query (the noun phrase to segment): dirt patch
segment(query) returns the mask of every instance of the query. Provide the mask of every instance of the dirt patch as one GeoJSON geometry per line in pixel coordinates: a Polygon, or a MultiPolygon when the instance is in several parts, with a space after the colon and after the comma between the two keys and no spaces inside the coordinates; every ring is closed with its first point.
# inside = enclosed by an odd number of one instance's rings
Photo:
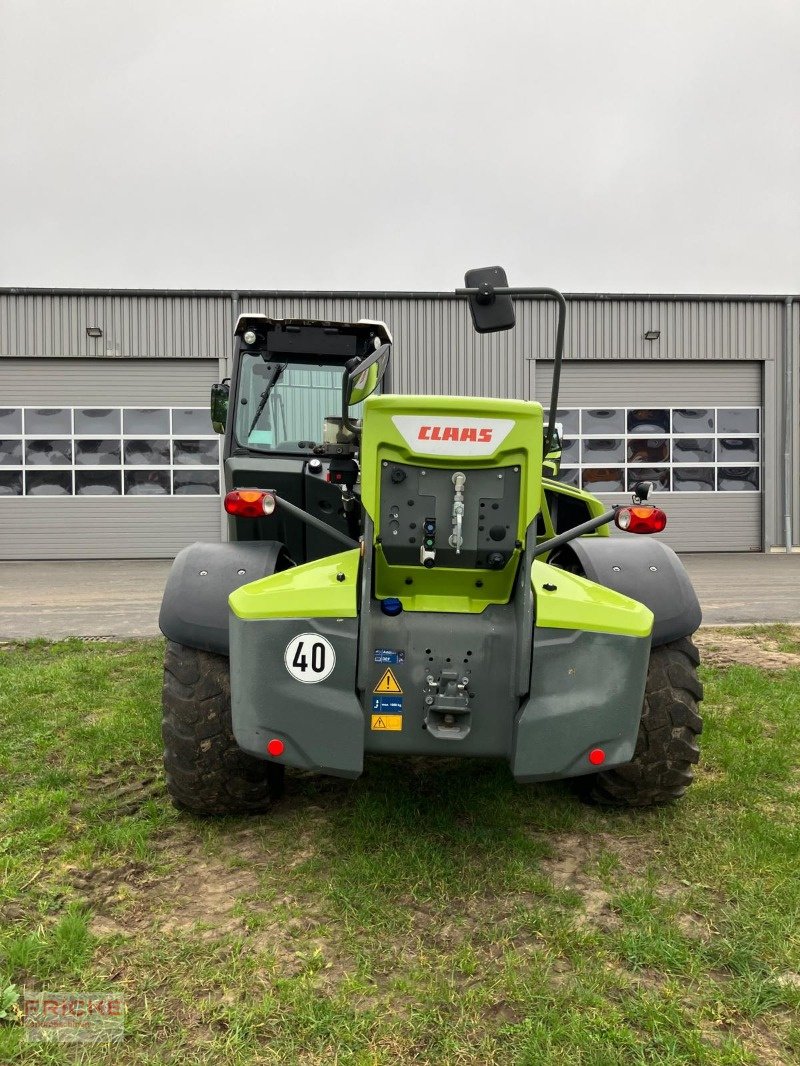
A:
{"type": "MultiPolygon", "coordinates": [[[[132,861],[113,868],[68,869],[77,897],[93,911],[90,929],[97,935],[133,936],[146,931],[165,935],[195,931],[205,939],[212,939],[226,934],[245,931],[244,920],[232,913],[241,899],[256,892],[259,886],[259,874],[267,859],[262,849],[259,853],[253,841],[241,840],[220,856],[206,854],[199,841],[182,832],[166,835],[156,846],[167,861],[180,857],[179,866],[166,874],[147,862],[132,861]]],[[[148,792],[148,783],[134,782],[110,790],[126,805],[144,801],[140,797],[148,792]]],[[[105,782],[99,781],[96,789],[103,792],[105,782]]],[[[231,834],[231,844],[242,834],[231,834]]]]}
{"type": "MultiPolygon", "coordinates": [[[[227,835],[219,854],[208,854],[198,839],[183,829],[165,835],[155,846],[169,862],[178,859],[180,865],[166,873],[145,862],[129,862],[115,868],[67,869],[76,898],[91,910],[90,931],[98,937],[188,937],[212,943],[230,935],[241,939],[245,952],[268,956],[268,965],[276,977],[288,978],[308,971],[321,991],[333,991],[353,969],[354,963],[336,946],[340,936],[312,899],[282,894],[266,900],[258,897],[264,874],[273,870],[274,862],[257,829],[244,827],[227,835]]],[[[297,838],[295,851],[282,858],[292,868],[316,854],[305,834],[297,838]]]]}
{"type": "Polygon", "coordinates": [[[753,633],[743,634],[733,629],[701,629],[694,634],[693,639],[701,654],[701,661],[707,665],[721,667],[736,665],[745,665],[767,670],[783,670],[794,667],[800,667],[800,654],[780,650],[778,643],[766,634],[753,633]]]}
{"type": "MultiPolygon", "coordinates": [[[[609,930],[620,926],[620,920],[611,903],[611,895],[604,887],[596,870],[599,857],[610,853],[614,858],[617,871],[626,875],[627,881],[632,877],[639,879],[647,866],[655,857],[651,848],[632,838],[600,832],[590,836],[571,833],[542,837],[555,854],[541,861],[541,870],[551,880],[555,887],[575,893],[580,899],[582,909],[577,925],[593,924],[609,930]]],[[[660,892],[669,897],[681,889],[679,885],[663,885],[660,892]]]]}
{"type": "Polygon", "coordinates": [[[568,835],[558,839],[558,851],[554,857],[542,860],[541,869],[558,889],[564,889],[575,893],[580,897],[582,911],[577,920],[577,925],[598,924],[605,928],[619,924],[619,920],[612,908],[610,894],[601,887],[596,878],[587,872],[587,848],[585,838],[577,835],[568,835]]]}
{"type": "Polygon", "coordinates": [[[676,916],[676,923],[681,933],[688,939],[705,943],[710,941],[714,933],[712,926],[707,918],[695,912],[686,912],[676,916]]]}

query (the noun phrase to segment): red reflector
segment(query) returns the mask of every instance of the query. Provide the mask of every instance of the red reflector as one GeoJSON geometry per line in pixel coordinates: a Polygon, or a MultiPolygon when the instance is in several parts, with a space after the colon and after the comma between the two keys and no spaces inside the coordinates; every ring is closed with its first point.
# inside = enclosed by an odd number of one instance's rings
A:
{"type": "Polygon", "coordinates": [[[667,516],[661,509],[653,506],[631,506],[617,509],[614,521],[617,527],[624,531],[641,534],[657,533],[663,531],[667,523],[667,516]]]}
{"type": "Polygon", "coordinates": [[[590,750],[588,757],[590,764],[597,766],[602,764],[605,760],[606,756],[604,751],[599,748],[590,750]]]}
{"type": "Polygon", "coordinates": [[[266,490],[257,490],[242,489],[230,491],[226,495],[224,501],[224,508],[227,513],[240,517],[259,518],[272,513],[275,507],[274,495],[266,490]]]}
{"type": "Polygon", "coordinates": [[[267,745],[267,751],[269,755],[276,757],[282,755],[285,749],[284,742],[276,738],[269,741],[267,745]]]}

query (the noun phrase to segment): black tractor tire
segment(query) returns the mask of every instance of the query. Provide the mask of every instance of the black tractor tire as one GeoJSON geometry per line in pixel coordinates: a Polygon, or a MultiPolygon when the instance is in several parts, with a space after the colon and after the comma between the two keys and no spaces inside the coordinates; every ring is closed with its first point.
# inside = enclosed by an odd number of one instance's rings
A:
{"type": "Polygon", "coordinates": [[[672,803],[681,797],[693,780],[693,766],[698,762],[700,754],[697,739],[702,731],[702,720],[697,707],[703,697],[703,687],[697,675],[700,658],[692,639],[685,637],[652,649],[648,671],[642,714],[634,756],[630,763],[575,780],[581,796],[589,802],[606,806],[648,807],[672,803]]]}
{"type": "Polygon", "coordinates": [[[282,794],[285,767],[258,759],[242,751],[237,745],[232,731],[229,662],[225,656],[188,647],[168,640],[165,653],[162,729],[167,790],[176,807],[201,814],[222,815],[263,812],[282,794]]]}

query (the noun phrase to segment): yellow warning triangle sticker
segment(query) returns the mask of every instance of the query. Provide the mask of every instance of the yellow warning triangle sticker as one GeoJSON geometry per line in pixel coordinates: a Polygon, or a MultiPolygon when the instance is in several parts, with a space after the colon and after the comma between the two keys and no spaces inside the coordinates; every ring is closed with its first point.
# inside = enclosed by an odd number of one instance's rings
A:
{"type": "Polygon", "coordinates": [[[374,690],[375,693],[386,694],[402,694],[402,690],[392,670],[387,668],[374,690]]]}
{"type": "Polygon", "coordinates": [[[376,717],[378,718],[374,718],[372,728],[374,730],[382,730],[386,728],[384,721],[381,717],[376,717]]]}

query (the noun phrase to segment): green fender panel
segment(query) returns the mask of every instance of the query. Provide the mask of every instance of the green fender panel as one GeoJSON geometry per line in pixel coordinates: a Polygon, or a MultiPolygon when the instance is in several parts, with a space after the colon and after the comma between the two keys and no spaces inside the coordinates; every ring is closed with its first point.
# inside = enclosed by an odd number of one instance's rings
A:
{"type": "Polygon", "coordinates": [[[538,561],[533,562],[531,577],[536,601],[536,625],[542,628],[585,630],[649,638],[653,624],[653,613],[644,604],[587,579],[538,561]]]}

